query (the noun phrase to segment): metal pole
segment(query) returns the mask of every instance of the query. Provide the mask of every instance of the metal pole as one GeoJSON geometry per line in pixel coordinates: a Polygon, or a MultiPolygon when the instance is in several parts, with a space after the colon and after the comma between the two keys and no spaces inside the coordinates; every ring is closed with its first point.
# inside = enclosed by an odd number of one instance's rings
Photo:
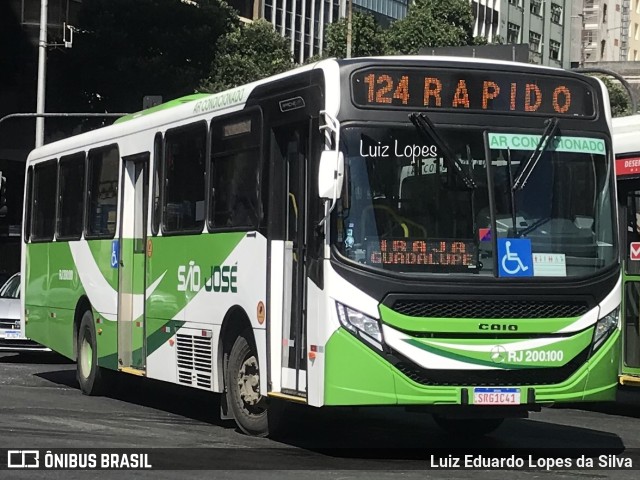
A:
{"type": "Polygon", "coordinates": [[[348,0],[348,9],[347,28],[346,51],[346,58],[351,58],[352,50],[352,8],[353,0],[348,0]]]}
{"type": "MultiPolygon", "coordinates": [[[[40,24],[39,47],[38,67],[37,90],[37,101],[36,112],[40,114],[44,113],[45,107],[46,81],[47,30],[48,14],[48,0],[41,0],[41,13],[40,24]]],[[[36,117],[36,126],[35,147],[37,148],[43,145],[44,141],[44,117],[36,117]]]]}

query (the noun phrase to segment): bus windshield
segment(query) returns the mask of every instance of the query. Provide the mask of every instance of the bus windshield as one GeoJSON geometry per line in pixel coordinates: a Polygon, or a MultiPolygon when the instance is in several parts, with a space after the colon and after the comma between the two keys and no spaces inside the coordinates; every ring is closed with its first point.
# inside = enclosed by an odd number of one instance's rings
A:
{"type": "Polygon", "coordinates": [[[493,132],[486,129],[439,127],[435,136],[430,130],[409,125],[349,126],[343,130],[341,142],[346,164],[343,196],[338,205],[333,240],[338,251],[346,258],[369,267],[403,273],[463,273],[502,277],[569,277],[589,275],[612,264],[616,257],[610,169],[604,140],[598,138],[544,135],[542,131],[493,132]],[[535,166],[522,175],[522,171],[532,155],[536,155],[535,166]]]}

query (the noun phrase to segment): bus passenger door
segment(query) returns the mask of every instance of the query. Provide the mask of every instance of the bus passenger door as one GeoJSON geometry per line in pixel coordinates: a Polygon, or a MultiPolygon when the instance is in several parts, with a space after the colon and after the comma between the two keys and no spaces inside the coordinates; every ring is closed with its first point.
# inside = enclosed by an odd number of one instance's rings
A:
{"type": "Polygon", "coordinates": [[[272,134],[272,154],[278,157],[276,164],[281,164],[280,178],[284,187],[278,203],[281,206],[272,213],[281,217],[281,227],[284,238],[284,248],[282,254],[282,280],[271,275],[271,292],[282,297],[282,324],[278,331],[272,331],[271,335],[281,342],[281,393],[302,397],[306,397],[307,384],[306,343],[306,270],[305,266],[307,231],[307,180],[309,140],[309,121],[302,121],[273,129],[272,134]]]}
{"type": "Polygon", "coordinates": [[[621,199],[620,212],[620,225],[622,244],[624,274],[623,279],[623,311],[622,319],[623,345],[622,366],[621,373],[625,375],[640,376],[640,371],[640,179],[619,181],[619,195],[621,199]]]}
{"type": "Polygon", "coordinates": [[[145,300],[146,238],[148,191],[149,152],[122,158],[124,162],[122,183],[123,189],[123,199],[121,213],[120,254],[118,307],[118,368],[132,373],[143,373],[146,366],[145,300]]]}

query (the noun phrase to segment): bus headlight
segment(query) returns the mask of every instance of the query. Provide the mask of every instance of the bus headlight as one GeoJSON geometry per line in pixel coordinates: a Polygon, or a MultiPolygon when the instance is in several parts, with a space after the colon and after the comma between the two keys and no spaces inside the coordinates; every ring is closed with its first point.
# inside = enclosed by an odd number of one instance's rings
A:
{"type": "Polygon", "coordinates": [[[379,321],[358,311],[352,309],[336,301],[338,317],[342,326],[377,349],[382,350],[382,333],[379,321]]]}
{"type": "Polygon", "coordinates": [[[619,319],[619,308],[616,309],[596,322],[593,340],[593,346],[592,351],[596,351],[615,330],[617,328],[619,319]]]}

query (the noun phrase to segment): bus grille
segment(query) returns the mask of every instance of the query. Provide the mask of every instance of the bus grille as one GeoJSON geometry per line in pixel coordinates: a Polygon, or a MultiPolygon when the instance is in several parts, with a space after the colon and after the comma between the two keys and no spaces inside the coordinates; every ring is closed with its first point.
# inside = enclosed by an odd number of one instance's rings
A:
{"type": "Polygon", "coordinates": [[[588,305],[583,302],[566,302],[535,300],[441,300],[436,299],[432,300],[399,299],[394,302],[391,308],[398,313],[413,317],[438,318],[463,318],[486,319],[514,319],[525,318],[529,319],[542,318],[570,318],[584,315],[588,310],[588,305]]]}
{"type": "MultiPolygon", "coordinates": [[[[199,335],[191,335],[187,333],[176,334],[178,379],[179,383],[201,388],[211,390],[212,386],[212,339],[199,335]]],[[[181,332],[188,332],[189,329],[182,329],[181,332]]],[[[200,333],[203,331],[197,330],[193,331],[200,333]]]]}
{"type": "Polygon", "coordinates": [[[567,379],[585,363],[588,358],[590,346],[588,347],[562,367],[548,368],[531,368],[508,370],[448,370],[426,369],[421,367],[406,359],[400,357],[396,352],[395,356],[399,360],[394,366],[412,380],[423,385],[436,386],[511,386],[544,385],[561,383],[567,379]]]}

